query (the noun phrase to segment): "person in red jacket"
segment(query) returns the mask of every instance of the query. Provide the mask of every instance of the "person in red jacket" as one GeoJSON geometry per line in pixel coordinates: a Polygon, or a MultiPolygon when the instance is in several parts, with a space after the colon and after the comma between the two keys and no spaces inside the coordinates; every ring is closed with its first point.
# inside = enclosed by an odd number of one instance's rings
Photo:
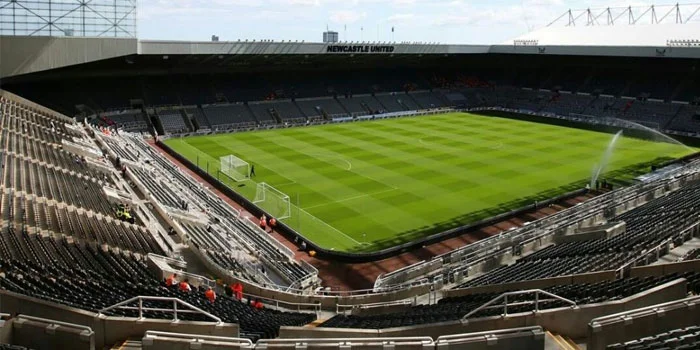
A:
{"type": "Polygon", "coordinates": [[[205,297],[212,303],[214,303],[216,299],[216,294],[212,288],[210,287],[209,286],[205,292],[205,297]]]}
{"type": "Polygon", "coordinates": [[[264,308],[264,306],[262,302],[258,299],[256,299],[252,304],[252,305],[255,309],[260,310],[264,308]]]}
{"type": "Polygon", "coordinates": [[[183,280],[185,281],[180,282],[179,285],[179,290],[185,292],[191,292],[191,287],[189,283],[189,281],[187,278],[183,280]]]}
{"type": "Polygon", "coordinates": [[[259,224],[260,228],[264,231],[267,231],[267,219],[265,215],[264,214],[260,217],[259,224]]]}
{"type": "Polygon", "coordinates": [[[167,287],[171,287],[177,284],[178,284],[177,277],[179,276],[175,273],[174,273],[166,279],[166,285],[167,287]]]}
{"type": "Polygon", "coordinates": [[[238,301],[242,300],[243,296],[243,287],[241,283],[239,282],[235,282],[231,287],[234,296],[238,301]]]}
{"type": "Polygon", "coordinates": [[[277,223],[276,219],[273,217],[271,217],[268,221],[268,225],[270,229],[269,233],[270,232],[273,232],[276,227],[277,223]]]}

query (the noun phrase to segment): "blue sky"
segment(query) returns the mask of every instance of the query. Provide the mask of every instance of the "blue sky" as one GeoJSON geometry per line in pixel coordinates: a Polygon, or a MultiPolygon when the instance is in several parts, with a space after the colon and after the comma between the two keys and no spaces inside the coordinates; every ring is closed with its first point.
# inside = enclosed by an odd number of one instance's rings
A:
{"type": "Polygon", "coordinates": [[[547,24],[570,8],[601,8],[609,6],[648,5],[645,1],[593,0],[587,2],[567,0],[499,0],[481,1],[459,0],[140,0],[138,31],[140,39],[150,39],[208,41],[213,33],[219,36],[221,40],[256,39],[321,41],[321,34],[326,26],[339,32],[341,40],[360,41],[413,41],[472,44],[488,44],[501,43],[547,24]]]}

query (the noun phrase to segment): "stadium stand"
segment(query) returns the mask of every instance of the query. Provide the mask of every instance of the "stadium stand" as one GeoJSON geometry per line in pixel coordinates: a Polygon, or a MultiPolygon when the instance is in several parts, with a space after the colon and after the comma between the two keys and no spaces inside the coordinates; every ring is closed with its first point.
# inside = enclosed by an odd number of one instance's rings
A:
{"type": "MultiPolygon", "coordinates": [[[[236,211],[225,205],[211,193],[158,155],[138,137],[123,137],[126,142],[123,147],[138,150],[144,155],[148,154],[155,162],[145,165],[146,159],[141,160],[143,166],[151,167],[153,173],[148,173],[137,166],[129,168],[128,173],[134,174],[134,181],[142,184],[147,191],[147,195],[154,197],[156,201],[172,208],[182,208],[183,200],[194,205],[186,211],[192,211],[196,205],[200,210],[211,211],[208,225],[212,231],[221,233],[225,236],[212,241],[206,242],[204,237],[211,235],[202,231],[202,223],[191,225],[186,221],[182,221],[186,237],[191,237],[196,244],[212,251],[213,255],[219,258],[231,255],[231,238],[239,243],[238,247],[252,256],[263,258],[265,264],[278,274],[281,280],[299,286],[315,282],[317,272],[312,267],[300,264],[290,259],[291,251],[267,235],[262,235],[259,227],[240,217],[236,211]]],[[[250,268],[237,272],[246,276],[256,275],[256,271],[250,268]]],[[[268,284],[274,284],[264,275],[256,278],[268,284]]],[[[226,266],[241,266],[228,262],[226,266]]]]}
{"type": "Polygon", "coordinates": [[[690,310],[698,300],[697,295],[678,300],[625,311],[620,313],[595,318],[588,325],[589,337],[586,348],[593,350],[604,349],[695,349],[699,347],[698,336],[700,336],[700,329],[696,315],[690,310]]]}
{"type": "MultiPolygon", "coordinates": [[[[0,234],[0,264],[2,268],[0,286],[5,290],[93,312],[97,312],[130,298],[138,296],[175,297],[200,307],[228,322],[241,324],[241,335],[253,340],[275,337],[281,325],[303,325],[315,319],[313,314],[289,313],[272,310],[260,310],[222,294],[215,305],[205,300],[204,291],[194,287],[194,292],[181,292],[176,287],[166,288],[161,280],[148,269],[143,256],[149,253],[167,254],[156,241],[154,234],[149,228],[136,224],[130,224],[112,219],[113,210],[108,199],[94,196],[103,194],[101,183],[83,177],[49,162],[40,164],[34,162],[26,148],[3,149],[3,176],[5,180],[0,210],[3,225],[0,234]],[[19,176],[19,172],[33,176],[19,176]]],[[[170,187],[159,184],[137,167],[131,166],[128,170],[141,174],[140,180],[147,182],[160,201],[177,207],[180,197],[168,191],[170,187]]],[[[9,125],[22,114],[24,106],[1,95],[0,99],[1,125],[9,125]]],[[[290,276],[305,277],[309,273],[290,261],[282,261],[282,255],[265,243],[258,241],[261,249],[273,255],[276,263],[290,276]]],[[[67,125],[75,122],[44,116],[34,122],[68,132],[67,125]]],[[[134,310],[112,309],[105,314],[133,317],[139,314],[134,310]]],[[[21,128],[14,127],[2,130],[2,144],[7,147],[8,135],[23,132],[21,128]]],[[[34,137],[46,137],[60,145],[61,133],[39,134],[34,137]]],[[[169,318],[168,313],[144,311],[147,318],[169,318]]],[[[203,320],[200,315],[183,313],[179,317],[183,320],[203,320]]],[[[129,140],[111,142],[112,149],[121,149],[129,140]]],[[[163,307],[163,302],[154,301],[145,303],[150,307],[163,307]]],[[[147,150],[131,147],[145,156],[147,150]]],[[[111,135],[101,135],[101,140],[115,138],[111,135]]],[[[78,154],[67,156],[81,159],[78,154]]],[[[134,163],[143,158],[133,157],[134,163]]],[[[214,252],[220,259],[223,253],[214,252]]]]}
{"type": "Polygon", "coordinates": [[[209,129],[211,128],[211,124],[206,116],[199,107],[194,106],[192,107],[185,107],[185,111],[186,115],[192,118],[197,121],[199,128],[209,129]]]}
{"type": "Polygon", "coordinates": [[[694,217],[699,213],[700,185],[693,184],[661,198],[652,201],[615,218],[611,221],[626,223],[626,231],[614,237],[587,241],[558,244],[538,251],[520,259],[515,264],[500,268],[462,284],[458,288],[491,284],[495,284],[606,270],[614,270],[651,248],[670,238],[677,243],[679,238],[674,237],[694,222],[694,217]]]}
{"type": "MultiPolygon", "coordinates": [[[[461,297],[441,299],[436,305],[422,305],[414,307],[407,311],[394,314],[390,313],[374,316],[352,316],[338,315],[320,325],[320,327],[347,328],[363,328],[376,329],[436,323],[460,319],[500,295],[501,293],[492,294],[477,294],[461,297]]],[[[664,277],[640,279],[635,278],[580,285],[565,285],[546,288],[545,291],[570,300],[578,305],[600,303],[621,299],[665,283],[681,276],[669,275],[664,277]]],[[[535,298],[533,294],[509,299],[517,304],[510,313],[515,314],[535,310],[535,298]]],[[[475,318],[499,315],[503,312],[503,306],[496,306],[480,310],[471,316],[475,318]]],[[[550,308],[559,308],[568,305],[556,299],[538,300],[540,310],[550,308]]],[[[700,274],[690,273],[682,276],[688,279],[690,285],[697,289],[700,278],[700,274]]]]}
{"type": "MultiPolygon", "coordinates": [[[[232,206],[219,197],[221,188],[210,189],[191,174],[157,151],[159,136],[200,134],[424,114],[443,107],[497,115],[511,114],[615,126],[622,120],[687,137],[700,134],[696,59],[677,59],[670,65],[661,51],[649,59],[548,54],[544,45],[538,54],[482,53],[464,60],[458,55],[412,55],[393,67],[369,55],[363,55],[383,69],[365,69],[358,57],[343,63],[298,57],[299,72],[281,72],[257,56],[244,63],[219,55],[217,69],[234,73],[209,74],[204,66],[218,55],[183,55],[184,66],[171,57],[175,70],[189,71],[186,76],[150,74],[136,80],[128,75],[86,79],[65,68],[66,83],[53,80],[35,88],[31,80],[9,80],[9,87],[77,116],[80,123],[0,90],[0,142],[2,182],[0,189],[0,294],[17,296],[28,304],[60,305],[81,310],[95,320],[113,316],[134,326],[148,319],[184,321],[178,327],[189,329],[187,320],[211,324],[212,317],[240,325],[240,333],[223,338],[182,334],[134,331],[143,341],[143,348],[155,349],[220,341],[239,348],[353,348],[432,349],[460,347],[497,349],[544,348],[545,330],[539,326],[510,329],[513,325],[559,323],[562,329],[588,323],[588,349],[692,349],[700,347],[695,295],[700,292],[699,249],[690,249],[675,262],[666,265],[660,257],[698,234],[700,207],[700,161],[684,158],[647,180],[639,178],[626,187],[587,193],[592,198],[536,220],[537,202],[529,222],[518,222],[439,255],[422,248],[398,270],[391,271],[379,262],[371,268],[382,271],[371,290],[339,291],[324,289],[316,268],[307,261],[328,267],[335,264],[295,250],[255,225],[254,206],[232,206]],[[164,283],[164,277],[175,271],[199,278],[190,293],[164,283]],[[580,230],[616,225],[619,230],[605,237],[583,238],[580,230]],[[241,301],[222,292],[234,282],[243,282],[247,292],[241,301]],[[171,313],[173,299],[198,308],[200,312],[171,313]],[[216,302],[208,301],[204,293],[208,285],[219,293],[216,302]],[[483,332],[469,326],[479,320],[496,329],[483,332]],[[434,335],[445,330],[472,332],[443,338],[434,335]],[[173,264],[167,268],[153,262],[156,257],[173,264]],[[262,310],[250,304],[257,298],[266,303],[262,310]],[[132,209],[129,222],[123,215],[124,206],[132,209]],[[326,339],[309,339],[318,334],[334,335],[326,339]],[[417,337],[392,338],[393,332],[417,337]],[[297,339],[271,339],[283,334],[297,339]]],[[[136,66],[135,71],[161,70],[164,56],[112,61],[98,67],[136,66]]]]}
{"type": "Polygon", "coordinates": [[[170,133],[179,133],[189,131],[189,129],[184,120],[180,110],[161,110],[157,112],[160,119],[165,132],[170,133]]]}
{"type": "Polygon", "coordinates": [[[430,91],[425,91],[421,92],[412,92],[408,94],[411,97],[417,102],[416,109],[425,109],[445,107],[445,104],[442,100],[439,93],[430,91]]]}
{"type": "Polygon", "coordinates": [[[211,105],[202,107],[204,113],[212,128],[222,128],[222,129],[235,126],[248,126],[257,124],[257,121],[245,104],[232,104],[230,105],[211,105]]]}
{"type": "Polygon", "coordinates": [[[310,98],[308,99],[297,99],[296,102],[303,113],[310,119],[322,118],[328,118],[334,116],[345,116],[347,113],[335,98],[310,98]]]}

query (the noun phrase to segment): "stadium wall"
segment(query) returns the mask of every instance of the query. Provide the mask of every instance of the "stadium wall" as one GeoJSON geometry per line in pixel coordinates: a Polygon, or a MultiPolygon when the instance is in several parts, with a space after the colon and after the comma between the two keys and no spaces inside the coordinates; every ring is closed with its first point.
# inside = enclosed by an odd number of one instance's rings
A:
{"type": "Polygon", "coordinates": [[[59,68],[122,56],[137,54],[137,39],[109,38],[50,37],[39,36],[0,36],[0,78],[8,77],[59,68]]]}

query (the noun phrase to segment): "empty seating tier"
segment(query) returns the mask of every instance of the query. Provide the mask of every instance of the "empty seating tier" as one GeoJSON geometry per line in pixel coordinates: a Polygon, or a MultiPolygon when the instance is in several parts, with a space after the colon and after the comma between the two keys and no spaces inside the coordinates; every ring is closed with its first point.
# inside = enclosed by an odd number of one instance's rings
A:
{"type": "MultiPolygon", "coordinates": [[[[438,304],[414,306],[405,312],[385,314],[374,316],[354,316],[338,315],[323,323],[320,327],[345,328],[367,328],[372,329],[408,326],[458,320],[469,313],[500,295],[501,294],[476,294],[462,297],[441,299],[438,304]]],[[[629,278],[590,284],[566,285],[551,287],[544,290],[575,302],[579,305],[597,303],[621,299],[681,277],[688,280],[689,288],[697,292],[700,287],[700,273],[692,272],[686,274],[670,275],[661,277],[629,278]]],[[[509,303],[517,303],[517,306],[508,308],[508,313],[530,312],[535,309],[535,295],[508,297],[509,303]]],[[[483,309],[471,317],[482,317],[500,315],[503,310],[503,306],[494,306],[483,309]]],[[[568,305],[556,299],[540,300],[539,309],[563,307],[568,305]]]]}

